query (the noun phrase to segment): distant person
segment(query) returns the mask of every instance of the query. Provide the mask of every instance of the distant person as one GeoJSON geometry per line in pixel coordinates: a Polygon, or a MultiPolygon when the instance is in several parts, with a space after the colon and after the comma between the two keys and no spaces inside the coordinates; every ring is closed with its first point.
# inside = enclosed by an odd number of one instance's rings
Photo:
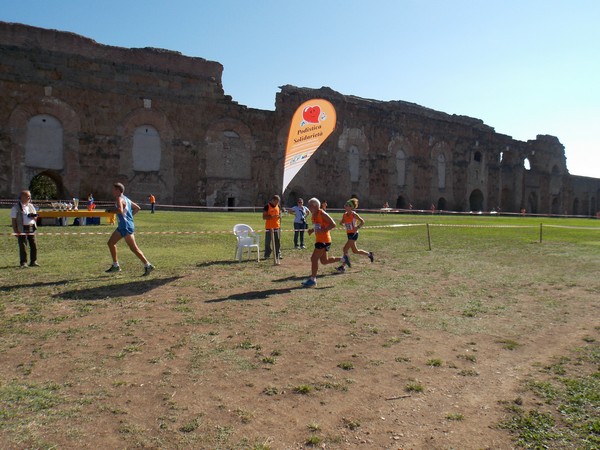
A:
{"type": "Polygon", "coordinates": [[[92,194],[90,193],[88,196],[87,203],[87,207],[88,211],[93,211],[95,208],[94,198],[92,194]]]}
{"type": "Polygon", "coordinates": [[[311,198],[308,202],[308,207],[311,213],[312,217],[313,228],[308,230],[308,235],[315,234],[315,247],[311,257],[311,276],[301,284],[305,287],[314,287],[318,284],[316,280],[319,262],[324,265],[334,263],[343,260],[350,267],[350,262],[347,256],[339,257],[330,257],[328,254],[331,244],[331,238],[330,231],[336,227],[335,221],[322,209],[320,201],[316,198],[311,198]]]}
{"type": "Polygon", "coordinates": [[[320,210],[321,208],[324,212],[327,208],[328,204],[326,200],[323,200],[321,203],[321,205],[320,210]]]}
{"type": "Polygon", "coordinates": [[[112,234],[107,244],[109,248],[113,263],[110,268],[105,271],[108,273],[121,271],[117,256],[117,249],[116,245],[123,237],[131,250],[144,264],[144,276],[149,275],[155,268],[146,258],[136,243],[134,235],[134,224],[133,217],[141,208],[124,195],[125,188],[123,184],[114,182],[112,192],[115,202],[115,208],[108,211],[117,214],[118,224],[117,228],[112,234]]]}
{"type": "MultiPolygon", "coordinates": [[[[344,205],[345,212],[342,216],[341,223],[345,228],[347,235],[347,241],[343,248],[343,250],[345,261],[349,261],[348,256],[349,249],[355,254],[367,256],[372,263],[374,260],[374,252],[358,249],[356,244],[359,236],[358,230],[364,225],[364,220],[355,210],[358,206],[358,201],[355,197],[347,201],[344,205]]],[[[343,264],[336,269],[341,272],[345,272],[345,264],[343,264]]]]}
{"type": "Polygon", "coordinates": [[[265,242],[264,257],[265,259],[269,258],[272,252],[272,241],[274,244],[274,250],[278,256],[281,259],[280,241],[280,226],[281,222],[280,197],[274,194],[270,201],[264,207],[262,216],[265,221],[265,242]]]}
{"type": "Polygon", "coordinates": [[[304,230],[308,228],[308,225],[306,221],[307,217],[310,213],[309,209],[305,206],[302,198],[297,199],[297,205],[289,209],[291,211],[295,214],[294,221],[294,243],[295,249],[302,249],[306,248],[304,244],[304,230]]]}
{"type": "Polygon", "coordinates": [[[10,215],[13,231],[18,240],[19,253],[20,257],[20,268],[28,268],[27,261],[27,246],[29,245],[30,260],[29,266],[34,267],[38,267],[37,258],[36,225],[37,212],[35,207],[31,202],[31,194],[29,190],[22,190],[19,196],[19,200],[11,209],[10,215]]]}
{"type": "Polygon", "coordinates": [[[151,206],[151,214],[154,214],[155,212],[155,206],[156,200],[155,196],[151,193],[148,198],[151,206]]]}

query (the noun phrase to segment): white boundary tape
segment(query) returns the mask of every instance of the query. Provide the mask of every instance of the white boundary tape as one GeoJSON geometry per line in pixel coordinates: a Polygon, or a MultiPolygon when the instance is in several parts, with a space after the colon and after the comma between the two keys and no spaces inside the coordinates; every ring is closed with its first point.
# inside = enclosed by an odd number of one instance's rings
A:
{"type": "MultiPolygon", "coordinates": [[[[479,225],[457,224],[432,224],[421,223],[417,224],[397,224],[374,226],[365,226],[360,229],[378,229],[389,228],[412,227],[424,226],[441,227],[470,228],[539,228],[539,225],[479,225]]],[[[135,235],[194,235],[227,234],[232,234],[232,231],[138,231],[135,235]]],[[[73,236],[96,235],[110,235],[115,231],[91,232],[36,232],[36,236],[73,236]]],[[[545,227],[600,231],[600,227],[587,227],[569,226],[541,224],[545,227]]],[[[18,234],[12,233],[0,233],[0,236],[10,236],[27,235],[27,233],[18,234]]],[[[305,231],[306,230],[282,229],[281,232],[305,231]]],[[[342,227],[332,230],[335,231],[345,231],[342,227]]],[[[256,233],[263,233],[267,230],[255,230],[256,233]]]]}

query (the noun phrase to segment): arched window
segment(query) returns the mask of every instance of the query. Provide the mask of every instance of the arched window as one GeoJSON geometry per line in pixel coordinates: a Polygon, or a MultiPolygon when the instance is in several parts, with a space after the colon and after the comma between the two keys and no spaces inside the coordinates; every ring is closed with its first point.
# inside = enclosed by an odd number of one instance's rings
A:
{"type": "Polygon", "coordinates": [[[153,127],[149,125],[143,125],[136,128],[133,137],[133,145],[132,154],[134,171],[149,172],[160,170],[161,154],[161,149],[160,136],[157,130],[153,127]]]}
{"type": "Polygon", "coordinates": [[[438,188],[440,189],[444,189],[446,184],[446,166],[445,155],[441,153],[438,156],[437,160],[438,176],[438,188]]]}
{"type": "Polygon", "coordinates": [[[523,164],[524,169],[527,171],[531,170],[531,166],[530,162],[528,158],[525,158],[523,164]]]}
{"type": "Polygon", "coordinates": [[[406,156],[404,150],[398,150],[396,154],[396,161],[397,183],[398,186],[405,186],[406,182],[406,156]]]}
{"type": "Polygon", "coordinates": [[[64,169],[63,146],[63,126],[55,117],[45,114],[32,117],[27,124],[25,151],[25,165],[31,167],[58,170],[64,169]]]}
{"type": "Polygon", "coordinates": [[[482,158],[482,155],[480,151],[476,151],[474,154],[474,161],[479,162],[481,162],[482,158]]]}
{"type": "Polygon", "coordinates": [[[359,155],[359,151],[356,146],[352,146],[349,151],[349,159],[350,181],[353,182],[359,182],[359,166],[360,162],[359,155]]]}

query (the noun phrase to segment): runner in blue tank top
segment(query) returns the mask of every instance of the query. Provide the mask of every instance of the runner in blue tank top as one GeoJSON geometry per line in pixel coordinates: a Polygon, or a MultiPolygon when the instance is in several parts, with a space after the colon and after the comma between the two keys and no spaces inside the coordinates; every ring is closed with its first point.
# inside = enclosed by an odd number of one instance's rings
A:
{"type": "MultiPolygon", "coordinates": [[[[123,213],[117,213],[118,225],[117,229],[123,238],[134,233],[134,225],[132,207],[132,203],[130,199],[124,195],[120,195],[120,199],[124,200],[123,213]]],[[[118,210],[118,202],[116,207],[118,210]]]]}
{"type": "Polygon", "coordinates": [[[118,222],[118,226],[109,239],[108,244],[113,263],[106,273],[122,271],[118,261],[116,244],[124,238],[130,249],[144,264],[144,271],[143,275],[147,275],[154,270],[154,266],[148,261],[137,245],[134,235],[134,224],[133,217],[141,208],[124,195],[124,186],[120,183],[113,183],[113,195],[116,201],[115,208],[109,211],[117,213],[118,222]]]}

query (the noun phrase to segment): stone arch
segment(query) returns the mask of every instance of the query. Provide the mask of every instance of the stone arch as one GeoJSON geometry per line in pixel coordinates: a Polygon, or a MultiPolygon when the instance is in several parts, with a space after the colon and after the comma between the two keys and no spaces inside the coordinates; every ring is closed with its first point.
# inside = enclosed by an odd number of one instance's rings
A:
{"type": "Polygon", "coordinates": [[[483,211],[484,207],[484,196],[481,190],[477,189],[476,189],[471,192],[469,199],[469,205],[470,211],[483,211]]]}
{"type": "Polygon", "coordinates": [[[437,157],[437,171],[438,189],[445,189],[446,185],[446,158],[444,153],[439,153],[437,157]]]}
{"type": "Polygon", "coordinates": [[[51,170],[47,170],[39,173],[32,178],[28,188],[31,192],[34,199],[39,200],[55,200],[65,198],[64,187],[62,184],[62,180],[60,176],[57,172],[51,170]]]}
{"type": "Polygon", "coordinates": [[[17,193],[25,186],[30,185],[32,178],[44,170],[52,170],[62,189],[62,195],[66,197],[77,196],[80,188],[79,134],[81,125],[78,115],[69,105],[56,98],[48,96],[36,102],[27,103],[18,105],[12,112],[9,119],[9,125],[11,133],[11,163],[12,173],[11,188],[12,192],[17,193]],[[33,151],[34,158],[26,158],[27,147],[32,145],[31,141],[28,145],[28,135],[31,140],[32,133],[28,133],[30,120],[35,117],[40,119],[52,117],[62,128],[62,154],[60,158],[55,152],[53,159],[46,161],[55,167],[45,167],[43,158],[39,158],[37,152],[33,151]],[[29,166],[27,163],[34,164],[39,167],[29,166]]]}
{"type": "Polygon", "coordinates": [[[527,212],[533,214],[537,214],[538,212],[538,197],[536,193],[537,192],[530,192],[530,193],[527,200],[527,212]]]}
{"type": "Polygon", "coordinates": [[[51,115],[45,114],[40,114],[32,117],[28,120],[27,125],[25,145],[25,165],[32,168],[42,168],[54,170],[62,170],[64,167],[63,142],[63,129],[62,125],[58,119],[51,115]]]}
{"type": "Polygon", "coordinates": [[[551,214],[556,215],[561,214],[560,207],[560,200],[558,197],[554,197],[552,200],[551,207],[551,214]]]}
{"type": "Polygon", "coordinates": [[[580,203],[579,198],[575,198],[573,201],[573,210],[572,214],[575,215],[579,215],[580,213],[579,209],[580,207],[580,203]]]}
{"type": "Polygon", "coordinates": [[[248,193],[254,191],[253,180],[253,165],[254,143],[251,132],[247,125],[236,119],[226,118],[211,124],[206,133],[206,157],[205,162],[206,190],[206,201],[208,206],[217,206],[224,205],[234,199],[235,203],[239,205],[252,204],[252,199],[248,197],[248,193]]]}
{"type": "Polygon", "coordinates": [[[161,160],[161,145],[159,132],[152,125],[141,125],[136,128],[133,135],[132,154],[132,163],[134,172],[159,172],[161,160]]]}
{"type": "Polygon", "coordinates": [[[126,184],[128,196],[141,201],[147,199],[149,193],[153,193],[162,203],[172,203],[175,180],[173,165],[174,157],[172,143],[174,132],[172,126],[164,113],[155,109],[139,108],[129,113],[124,119],[122,131],[123,138],[119,150],[119,176],[126,184]],[[144,162],[144,153],[150,149],[151,157],[144,162]],[[152,131],[152,137],[144,136],[146,130],[152,131]]]}
{"type": "Polygon", "coordinates": [[[411,185],[410,174],[410,159],[413,152],[412,146],[409,140],[403,136],[399,135],[392,138],[388,145],[388,153],[390,157],[395,158],[395,171],[390,170],[390,173],[393,178],[390,179],[390,185],[403,189],[411,185]]]}
{"type": "Polygon", "coordinates": [[[405,151],[402,149],[398,149],[396,152],[396,170],[397,178],[396,182],[399,187],[402,187],[406,185],[406,161],[407,157],[405,151]]]}
{"type": "Polygon", "coordinates": [[[507,188],[503,188],[501,194],[501,201],[500,206],[502,211],[511,212],[517,212],[515,206],[514,197],[511,189],[507,188]]]}
{"type": "Polygon", "coordinates": [[[348,151],[349,168],[350,176],[350,180],[352,183],[359,182],[360,176],[360,153],[358,147],[352,144],[348,151]]]}

